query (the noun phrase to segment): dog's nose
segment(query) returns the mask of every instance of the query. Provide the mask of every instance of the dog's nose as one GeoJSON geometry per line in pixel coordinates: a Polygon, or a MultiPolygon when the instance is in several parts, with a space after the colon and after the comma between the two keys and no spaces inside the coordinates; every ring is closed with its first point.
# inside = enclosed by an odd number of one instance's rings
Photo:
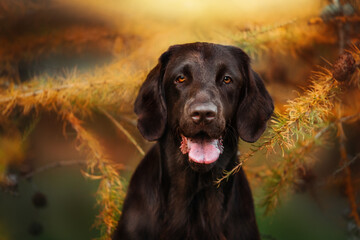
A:
{"type": "Polygon", "coordinates": [[[217,107],[215,104],[211,103],[203,103],[199,104],[196,104],[191,107],[190,112],[190,116],[194,123],[198,124],[204,122],[204,123],[208,123],[212,122],[215,118],[217,114],[217,107]]]}

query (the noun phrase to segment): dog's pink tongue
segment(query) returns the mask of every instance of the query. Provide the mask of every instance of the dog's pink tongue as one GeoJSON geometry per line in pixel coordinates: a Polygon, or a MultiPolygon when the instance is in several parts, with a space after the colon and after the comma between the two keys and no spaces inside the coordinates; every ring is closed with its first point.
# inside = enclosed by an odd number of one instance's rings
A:
{"type": "Polygon", "coordinates": [[[205,164],[209,164],[214,162],[218,159],[221,152],[219,148],[219,140],[216,139],[212,140],[198,140],[188,139],[188,146],[189,153],[188,155],[190,160],[197,163],[205,164]]]}

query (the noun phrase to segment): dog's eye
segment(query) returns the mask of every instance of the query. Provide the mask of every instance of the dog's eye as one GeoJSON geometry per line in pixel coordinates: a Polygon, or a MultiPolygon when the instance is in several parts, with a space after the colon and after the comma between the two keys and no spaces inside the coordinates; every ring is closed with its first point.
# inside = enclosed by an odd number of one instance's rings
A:
{"type": "Polygon", "coordinates": [[[225,76],[223,79],[223,82],[226,84],[228,84],[232,82],[232,80],[229,76],[225,76]]]}
{"type": "Polygon", "coordinates": [[[184,83],[182,82],[186,81],[186,77],[183,75],[181,75],[177,77],[175,81],[175,82],[180,83],[184,83]]]}

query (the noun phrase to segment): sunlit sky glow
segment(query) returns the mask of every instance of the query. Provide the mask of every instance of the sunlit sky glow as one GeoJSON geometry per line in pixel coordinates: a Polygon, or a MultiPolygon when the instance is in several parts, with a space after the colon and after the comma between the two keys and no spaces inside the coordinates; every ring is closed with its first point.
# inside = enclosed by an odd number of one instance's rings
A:
{"type": "Polygon", "coordinates": [[[154,0],[105,0],[101,1],[95,0],[64,0],[71,4],[76,4],[83,8],[91,8],[103,13],[113,16],[120,13],[135,17],[152,17],[161,18],[165,20],[201,20],[205,19],[209,20],[228,21],[232,19],[241,19],[261,22],[266,21],[273,21],[277,19],[282,20],[297,17],[307,16],[312,14],[317,15],[319,10],[321,1],[305,0],[294,0],[290,1],[282,0],[221,0],[154,0]]]}

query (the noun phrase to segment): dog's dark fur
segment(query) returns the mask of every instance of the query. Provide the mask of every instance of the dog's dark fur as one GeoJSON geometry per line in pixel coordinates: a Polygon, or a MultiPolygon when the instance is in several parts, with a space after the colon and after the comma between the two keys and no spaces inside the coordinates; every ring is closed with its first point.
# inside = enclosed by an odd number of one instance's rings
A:
{"type": "Polygon", "coordinates": [[[181,240],[186,239],[205,240],[251,240],[260,239],[255,217],[252,195],[248,182],[242,169],[218,187],[213,182],[221,176],[224,169],[229,170],[237,163],[238,137],[248,142],[255,142],[265,130],[267,121],[273,112],[273,103],[260,77],[251,69],[248,56],[239,48],[207,43],[193,43],[173,46],[160,57],[158,65],[150,72],[141,88],[135,103],[135,112],[138,116],[138,129],[147,140],[157,140],[157,142],[144,158],[133,175],[123,207],[123,212],[113,238],[117,240],[140,239],[158,239],[181,240]],[[188,137],[204,136],[214,139],[223,138],[224,151],[216,162],[209,164],[199,164],[189,161],[188,156],[180,152],[181,135],[188,137]],[[216,107],[215,116],[209,123],[193,123],[190,112],[193,105],[204,105],[211,104],[216,107]],[[231,76],[232,82],[224,84],[224,76],[231,76]],[[175,81],[179,75],[187,79],[183,82],[175,81]]]}

